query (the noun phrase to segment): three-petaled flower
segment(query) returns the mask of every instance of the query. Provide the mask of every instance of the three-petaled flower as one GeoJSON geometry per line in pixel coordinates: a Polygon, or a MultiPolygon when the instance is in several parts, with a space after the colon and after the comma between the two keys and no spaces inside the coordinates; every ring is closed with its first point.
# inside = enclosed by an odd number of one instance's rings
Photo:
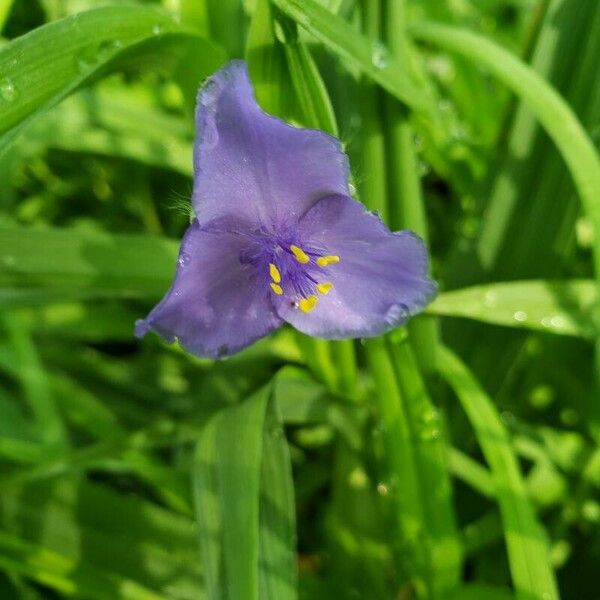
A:
{"type": "Polygon", "coordinates": [[[189,351],[199,356],[218,357],[233,354],[287,322],[305,334],[330,339],[376,336],[406,321],[409,316],[422,309],[435,295],[436,285],[427,275],[428,256],[422,240],[409,231],[391,232],[376,215],[366,212],[363,205],[350,197],[348,161],[338,140],[320,131],[296,128],[262,111],[256,102],[244,61],[232,61],[210,78],[199,92],[196,115],[197,135],[194,156],[195,175],[192,202],[196,216],[184,236],[179,255],[177,271],[172,287],[147,318],[136,323],[136,336],[142,336],[152,329],[168,341],[178,340],[189,351]]]}

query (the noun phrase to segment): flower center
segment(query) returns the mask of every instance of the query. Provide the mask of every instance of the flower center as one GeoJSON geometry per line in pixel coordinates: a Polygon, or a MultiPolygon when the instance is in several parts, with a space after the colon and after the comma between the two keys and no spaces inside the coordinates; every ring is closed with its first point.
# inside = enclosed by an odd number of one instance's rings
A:
{"type": "Polygon", "coordinates": [[[295,244],[285,245],[278,244],[271,256],[268,266],[271,290],[276,295],[280,296],[286,294],[292,298],[294,306],[305,313],[310,313],[318,304],[318,294],[327,295],[333,288],[333,284],[328,281],[319,281],[321,269],[325,269],[330,265],[340,263],[340,257],[336,255],[324,255],[314,251],[306,250],[295,244]]]}

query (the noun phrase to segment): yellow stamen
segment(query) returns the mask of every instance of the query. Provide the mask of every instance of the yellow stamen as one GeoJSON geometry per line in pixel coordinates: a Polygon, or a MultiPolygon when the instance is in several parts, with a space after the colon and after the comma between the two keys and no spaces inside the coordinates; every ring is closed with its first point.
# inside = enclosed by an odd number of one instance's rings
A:
{"type": "Polygon", "coordinates": [[[317,284],[316,287],[319,293],[323,295],[327,295],[332,288],[334,287],[332,283],[330,282],[322,282],[324,283],[317,284]]]}
{"type": "Polygon", "coordinates": [[[298,303],[299,308],[305,313],[311,312],[316,306],[318,299],[316,295],[311,295],[306,298],[302,298],[298,303]]]}
{"type": "Polygon", "coordinates": [[[294,255],[296,259],[299,263],[304,264],[308,263],[310,260],[310,258],[302,249],[295,245],[291,245],[290,248],[291,251],[294,255]]]}
{"type": "Polygon", "coordinates": [[[330,255],[328,256],[323,256],[319,257],[316,261],[316,264],[320,267],[324,267],[329,265],[330,264],[336,264],[340,262],[340,257],[336,255],[330,255]]]}
{"type": "Polygon", "coordinates": [[[269,264],[269,269],[270,275],[272,279],[275,283],[280,283],[281,279],[281,276],[279,271],[276,265],[272,263],[269,264]]]}
{"type": "Polygon", "coordinates": [[[273,292],[277,295],[281,295],[283,294],[283,290],[281,286],[276,283],[270,283],[270,286],[273,292]]]}

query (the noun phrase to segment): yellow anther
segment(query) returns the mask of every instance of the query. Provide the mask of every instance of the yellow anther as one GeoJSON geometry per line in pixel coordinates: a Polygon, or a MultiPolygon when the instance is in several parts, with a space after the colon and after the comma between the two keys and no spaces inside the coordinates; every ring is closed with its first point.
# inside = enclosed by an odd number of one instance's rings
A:
{"type": "Polygon", "coordinates": [[[270,283],[270,286],[273,292],[277,295],[281,295],[283,294],[283,290],[281,286],[276,283],[270,283]]]}
{"type": "Polygon", "coordinates": [[[269,267],[269,272],[272,280],[276,283],[280,283],[281,279],[281,276],[279,271],[276,265],[270,262],[269,267]]]}
{"type": "Polygon", "coordinates": [[[294,255],[296,259],[299,263],[304,264],[308,263],[310,260],[310,258],[302,249],[295,245],[291,245],[290,248],[291,251],[294,255]]]}
{"type": "Polygon", "coordinates": [[[340,257],[336,255],[330,255],[328,256],[323,256],[319,257],[316,261],[316,264],[320,267],[324,267],[329,265],[330,264],[336,264],[340,262],[340,257]]]}
{"type": "Polygon", "coordinates": [[[330,282],[322,282],[324,283],[317,284],[316,287],[319,293],[323,295],[327,295],[332,288],[334,287],[332,283],[330,282]]]}
{"type": "Polygon", "coordinates": [[[318,299],[316,295],[311,295],[306,298],[302,298],[298,303],[299,308],[305,313],[311,312],[316,306],[318,299]]]}

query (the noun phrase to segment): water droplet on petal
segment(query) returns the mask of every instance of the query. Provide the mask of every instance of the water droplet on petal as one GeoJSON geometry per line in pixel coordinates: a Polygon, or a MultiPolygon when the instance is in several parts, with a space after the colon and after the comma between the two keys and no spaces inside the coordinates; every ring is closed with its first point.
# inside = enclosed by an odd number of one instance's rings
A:
{"type": "Polygon", "coordinates": [[[4,101],[8,102],[12,102],[18,97],[18,93],[16,88],[13,82],[10,79],[6,78],[1,80],[0,81],[0,96],[4,101]]]}
{"type": "Polygon", "coordinates": [[[408,317],[409,313],[408,308],[405,304],[394,304],[387,310],[385,318],[388,323],[394,323],[399,321],[408,317]]]}
{"type": "Polygon", "coordinates": [[[526,312],[524,311],[517,311],[513,314],[513,318],[517,321],[522,322],[526,321],[528,317],[526,312]]]}
{"type": "Polygon", "coordinates": [[[184,266],[188,265],[191,260],[191,258],[188,253],[182,252],[179,257],[178,260],[179,265],[184,266]]]}
{"type": "Polygon", "coordinates": [[[371,58],[373,66],[378,69],[383,69],[387,67],[390,59],[388,50],[380,43],[375,43],[373,47],[371,58]]]}
{"type": "Polygon", "coordinates": [[[203,145],[206,150],[209,150],[213,148],[217,145],[219,139],[219,135],[215,124],[213,120],[209,118],[205,120],[204,125],[201,132],[203,145]]]}

